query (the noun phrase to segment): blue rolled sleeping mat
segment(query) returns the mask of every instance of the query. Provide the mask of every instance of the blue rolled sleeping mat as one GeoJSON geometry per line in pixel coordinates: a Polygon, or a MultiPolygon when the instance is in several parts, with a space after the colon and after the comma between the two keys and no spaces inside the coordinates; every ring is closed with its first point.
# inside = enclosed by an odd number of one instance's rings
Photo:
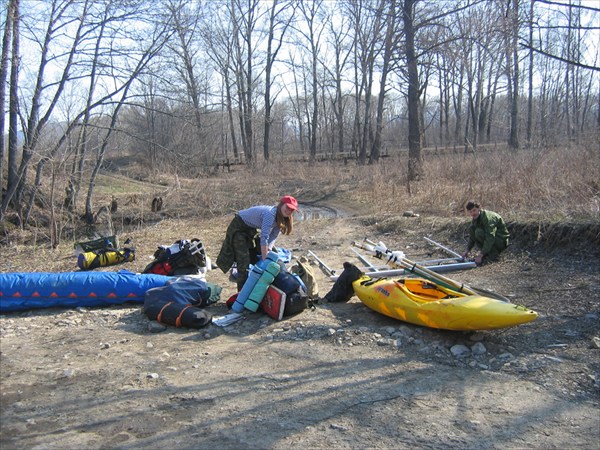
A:
{"type": "Polygon", "coordinates": [[[260,278],[266,267],[270,262],[278,262],[278,254],[274,252],[268,252],[266,260],[261,260],[255,265],[251,269],[248,274],[248,277],[242,288],[238,294],[236,300],[232,306],[232,310],[237,313],[241,313],[244,309],[244,305],[254,287],[260,278]]]}
{"type": "Polygon", "coordinates": [[[237,295],[236,299],[231,308],[233,312],[240,313],[244,311],[244,305],[250,294],[254,288],[256,284],[262,275],[264,271],[256,265],[251,268],[248,274],[248,277],[239,293],[237,295]]]}
{"type": "Polygon", "coordinates": [[[39,272],[17,273],[0,273],[0,313],[52,307],[86,307],[107,306],[129,302],[143,303],[145,294],[149,289],[165,285],[170,278],[162,275],[146,274],[137,274],[127,271],[117,272],[73,272],[55,273],[39,272]]]}
{"type": "Polygon", "coordinates": [[[279,263],[271,261],[268,264],[249,295],[244,305],[245,308],[253,312],[256,312],[265,295],[267,290],[281,269],[281,267],[279,263]]]}

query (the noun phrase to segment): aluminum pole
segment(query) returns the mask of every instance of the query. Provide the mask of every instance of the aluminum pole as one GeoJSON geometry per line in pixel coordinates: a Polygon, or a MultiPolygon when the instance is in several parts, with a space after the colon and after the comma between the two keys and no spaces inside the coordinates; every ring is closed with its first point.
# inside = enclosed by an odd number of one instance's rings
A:
{"type": "MultiPolygon", "coordinates": [[[[438,273],[447,272],[455,270],[462,270],[466,269],[475,268],[476,264],[473,262],[467,262],[463,263],[449,264],[425,267],[433,272],[438,273]]],[[[404,269],[392,269],[390,270],[378,270],[371,272],[365,272],[365,275],[369,276],[373,278],[382,277],[392,277],[405,275],[410,272],[410,270],[404,269]]],[[[329,278],[334,281],[339,277],[337,275],[333,275],[329,278]]]]}
{"type": "Polygon", "coordinates": [[[431,239],[426,237],[423,237],[425,240],[431,243],[444,250],[450,254],[456,257],[457,259],[461,260],[465,259],[461,255],[454,251],[431,239]]]}
{"type": "Polygon", "coordinates": [[[330,276],[334,276],[335,274],[335,270],[333,270],[329,267],[319,258],[318,258],[316,254],[310,250],[308,250],[309,255],[313,257],[318,263],[320,267],[324,270],[325,270],[326,274],[330,276]]]}

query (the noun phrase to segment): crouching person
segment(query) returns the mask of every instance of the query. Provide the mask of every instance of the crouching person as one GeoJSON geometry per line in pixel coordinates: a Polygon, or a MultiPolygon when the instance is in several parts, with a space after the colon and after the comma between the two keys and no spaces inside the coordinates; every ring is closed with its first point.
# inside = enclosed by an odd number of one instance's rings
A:
{"type": "Polygon", "coordinates": [[[283,196],[276,206],[260,205],[251,207],[238,212],[228,226],[225,238],[216,261],[217,266],[226,274],[235,263],[237,267],[237,290],[240,291],[248,277],[249,266],[256,263],[259,254],[264,261],[280,233],[287,235],[291,234],[293,229],[293,214],[298,208],[298,201],[293,196],[283,196]]]}
{"type": "Polygon", "coordinates": [[[466,212],[472,219],[469,229],[469,240],[467,250],[461,255],[466,258],[475,246],[479,250],[478,254],[474,256],[474,262],[479,265],[492,261],[497,260],[501,252],[508,247],[510,235],[504,221],[500,215],[492,211],[481,208],[480,204],[472,200],[467,202],[465,208],[466,212]]]}

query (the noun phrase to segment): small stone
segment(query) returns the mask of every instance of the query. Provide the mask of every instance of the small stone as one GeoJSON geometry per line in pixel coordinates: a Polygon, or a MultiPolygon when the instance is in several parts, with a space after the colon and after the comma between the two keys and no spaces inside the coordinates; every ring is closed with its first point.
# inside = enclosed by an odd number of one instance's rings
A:
{"type": "Polygon", "coordinates": [[[409,210],[404,212],[403,213],[403,217],[419,217],[419,214],[414,212],[414,211],[409,210]]]}
{"type": "Polygon", "coordinates": [[[453,345],[450,349],[451,354],[456,357],[460,358],[466,356],[470,353],[470,349],[466,346],[461,344],[453,345]]]}
{"type": "Polygon", "coordinates": [[[474,342],[479,342],[483,340],[485,336],[484,333],[478,332],[474,332],[468,339],[474,342]]]}
{"type": "Polygon", "coordinates": [[[156,321],[150,321],[148,324],[148,331],[152,333],[157,333],[165,331],[167,327],[160,323],[156,321]]]}
{"type": "Polygon", "coordinates": [[[487,351],[486,347],[480,342],[478,342],[471,347],[471,351],[473,355],[484,355],[487,351]]]}
{"type": "Polygon", "coordinates": [[[413,330],[407,326],[403,325],[399,327],[398,331],[407,337],[411,337],[413,334],[413,330]]]}

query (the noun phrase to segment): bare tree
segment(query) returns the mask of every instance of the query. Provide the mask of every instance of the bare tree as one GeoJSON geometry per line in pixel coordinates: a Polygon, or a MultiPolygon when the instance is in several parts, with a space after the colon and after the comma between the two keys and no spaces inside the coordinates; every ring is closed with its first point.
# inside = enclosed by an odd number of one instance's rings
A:
{"type": "Polygon", "coordinates": [[[340,19],[340,23],[336,25],[333,20],[329,22],[329,34],[331,41],[329,45],[332,51],[334,60],[332,67],[325,63],[324,68],[328,73],[335,87],[335,93],[332,102],[332,109],[335,119],[335,124],[333,124],[337,134],[337,152],[340,153],[344,152],[345,138],[345,114],[347,97],[342,88],[344,73],[346,69],[350,54],[350,47],[348,43],[350,34],[345,15],[341,15],[340,19]]]}
{"type": "MultiPolygon", "coordinates": [[[[190,147],[194,149],[191,153],[203,155],[207,152],[205,146],[207,139],[204,129],[203,116],[204,107],[202,103],[203,91],[199,79],[201,75],[201,61],[199,57],[200,48],[198,44],[199,22],[203,15],[203,11],[200,3],[194,5],[182,0],[168,0],[167,7],[172,17],[172,22],[175,39],[168,43],[169,50],[175,55],[172,66],[173,70],[185,86],[186,102],[191,104],[193,121],[193,137],[185,152],[190,153],[190,147]]],[[[174,87],[180,83],[174,83],[174,87]]]]}
{"type": "Polygon", "coordinates": [[[315,159],[319,150],[342,153],[348,144],[361,163],[378,161],[387,135],[399,142],[409,137],[409,179],[418,179],[422,173],[421,149],[429,139],[440,143],[465,142],[474,151],[481,142],[505,138],[515,149],[524,137],[527,143],[569,135],[576,143],[599,125],[593,109],[598,107],[597,58],[597,43],[593,42],[599,10],[575,1],[532,0],[525,9],[523,0],[457,0],[453,2],[414,0],[337,1],[334,5],[323,0],[228,0],[224,3],[171,0],[115,2],[111,0],[5,0],[7,8],[3,32],[0,78],[7,91],[0,90],[6,116],[8,146],[0,146],[3,189],[0,218],[12,207],[23,224],[28,219],[35,195],[52,166],[56,184],[65,183],[69,192],[66,204],[76,212],[77,195],[89,176],[95,179],[107,153],[122,140],[152,168],[192,174],[195,164],[201,169],[213,153],[244,155],[248,164],[255,164],[260,144],[265,162],[271,159],[275,133],[274,120],[281,121],[281,141],[315,159]],[[174,34],[167,46],[158,48],[137,75],[132,75],[145,48],[140,26],[146,31],[168,25],[174,34]],[[520,64],[528,60],[527,75],[522,77],[520,64]],[[294,78],[280,83],[285,70],[294,78]],[[525,99],[521,83],[529,83],[525,99]],[[153,70],[145,70],[152,60],[153,70]]]}
{"type": "Polygon", "coordinates": [[[533,84],[534,74],[534,53],[532,47],[533,47],[534,29],[534,10],[535,0],[531,0],[528,17],[528,43],[530,47],[528,54],[528,84],[527,107],[526,139],[526,144],[528,148],[532,146],[533,120],[533,104],[534,88],[533,84]]]}
{"type": "Polygon", "coordinates": [[[354,47],[355,116],[353,134],[353,149],[358,155],[359,164],[367,163],[367,150],[371,148],[374,136],[373,121],[373,86],[377,60],[383,48],[380,37],[384,28],[386,21],[384,14],[386,2],[382,0],[374,3],[372,7],[370,3],[356,2],[349,2],[346,9],[352,24],[354,47]]]}
{"type": "Polygon", "coordinates": [[[510,123],[508,144],[511,149],[519,149],[519,79],[520,75],[518,51],[518,41],[520,25],[519,14],[519,0],[508,0],[506,4],[505,17],[505,46],[506,68],[508,95],[511,107],[510,110],[510,123]]]}
{"type": "Polygon", "coordinates": [[[301,0],[299,6],[306,28],[298,28],[299,33],[303,36],[307,43],[310,72],[310,92],[311,106],[306,114],[308,125],[309,154],[311,161],[315,159],[317,148],[317,135],[320,117],[319,104],[319,79],[318,75],[319,55],[321,51],[321,37],[324,30],[322,23],[323,16],[322,0],[301,0]]]}
{"type": "Polygon", "coordinates": [[[379,160],[381,148],[381,137],[384,124],[384,105],[388,88],[387,79],[392,67],[394,50],[396,52],[400,34],[397,29],[397,21],[396,0],[392,0],[379,4],[382,8],[380,13],[385,17],[385,34],[383,56],[381,71],[380,88],[378,98],[376,117],[375,136],[370,156],[370,162],[375,162],[379,160]],[[387,4],[387,10],[383,10],[387,4]]]}
{"type": "MultiPolygon", "coordinates": [[[[47,24],[42,38],[37,41],[40,45],[40,60],[31,99],[23,102],[30,105],[24,130],[24,140],[21,161],[17,174],[18,184],[11,184],[3,203],[4,212],[12,197],[22,225],[28,221],[38,190],[42,182],[45,164],[54,159],[75,130],[80,129],[77,154],[72,167],[80,167],[88,141],[87,132],[92,123],[91,112],[105,107],[113,102],[113,97],[126,90],[142,71],[139,65],[130,70],[127,66],[134,58],[135,50],[130,45],[127,49],[115,44],[122,41],[117,34],[122,28],[122,22],[130,19],[132,10],[114,10],[110,1],[103,5],[95,1],[95,12],[100,12],[98,21],[89,8],[93,2],[87,1],[52,2],[45,11],[47,24]],[[87,78],[89,82],[86,98],[79,111],[66,126],[61,136],[57,136],[54,144],[47,138],[43,149],[38,147],[44,128],[53,116],[54,112],[68,85],[78,83],[87,78]],[[27,171],[35,161],[34,154],[37,159],[35,179],[31,187],[28,202],[24,201],[22,194],[27,182],[27,171]],[[112,52],[99,52],[100,48],[105,45],[103,28],[109,23],[115,23],[115,31],[108,46],[112,52]],[[62,69],[56,82],[46,81],[49,62],[52,57],[55,68],[62,61],[62,69]],[[104,77],[102,95],[95,95],[97,77],[104,77]],[[113,91],[109,89],[108,78],[112,81],[113,91]],[[70,42],[65,38],[66,34],[70,36],[70,42]],[[95,42],[91,47],[86,42],[95,42]],[[54,57],[58,52],[62,58],[54,57]]],[[[165,32],[158,31],[150,42],[150,48],[141,54],[142,67],[156,54],[165,38],[165,32]]],[[[129,33],[131,42],[141,37],[129,33]]],[[[15,113],[20,107],[11,105],[15,113]]],[[[16,48],[15,56],[20,54],[16,48]]],[[[39,27],[28,27],[33,30],[39,27]]],[[[140,5],[134,5],[136,10],[140,5]]]]}
{"type": "MultiPolygon", "coordinates": [[[[222,81],[222,85],[220,90],[221,104],[220,108],[225,108],[226,112],[226,127],[223,123],[221,130],[228,129],[227,133],[222,131],[222,141],[226,141],[229,135],[234,158],[239,158],[240,152],[238,148],[238,139],[237,132],[238,128],[235,119],[235,103],[237,80],[233,41],[232,36],[234,28],[232,21],[223,16],[222,12],[218,10],[213,10],[209,15],[201,33],[203,41],[208,49],[208,56],[213,61],[222,81]]],[[[228,146],[225,145],[225,152],[228,146]]]]}
{"type": "Polygon", "coordinates": [[[289,26],[293,18],[293,10],[284,17],[291,5],[290,1],[280,5],[278,0],[274,0],[270,8],[267,44],[267,51],[265,61],[265,79],[264,108],[265,112],[264,123],[263,156],[266,161],[270,159],[269,141],[272,122],[271,111],[273,106],[272,93],[273,81],[272,76],[273,66],[277,58],[277,56],[284,42],[284,37],[289,26]],[[277,31],[279,35],[276,39],[275,35],[277,31]]]}
{"type": "MultiPolygon", "coordinates": [[[[86,154],[88,149],[88,141],[90,126],[90,119],[92,111],[90,107],[93,101],[98,76],[97,67],[99,60],[100,46],[104,37],[104,32],[108,18],[106,9],[103,16],[100,21],[92,63],[89,80],[89,84],[85,110],[81,124],[70,176],[68,184],[69,188],[65,192],[67,197],[64,203],[70,211],[75,211],[76,207],[76,202],[82,179],[86,154]]],[[[82,17],[87,16],[89,3],[86,3],[82,12],[82,17]]],[[[78,30],[79,35],[85,21],[81,21],[78,30]]]]}
{"type": "MultiPolygon", "coordinates": [[[[38,75],[37,83],[31,103],[31,111],[27,125],[21,163],[18,169],[17,153],[18,139],[17,133],[18,129],[19,99],[18,95],[19,85],[20,37],[20,0],[13,0],[10,6],[11,15],[13,20],[12,29],[13,35],[9,109],[8,172],[6,188],[0,210],[0,217],[4,216],[10,203],[13,202],[15,208],[20,212],[19,217],[22,221],[22,209],[21,196],[30,159],[33,155],[33,150],[43,124],[48,120],[49,114],[39,121],[40,98],[42,86],[43,72],[47,64],[47,46],[53,31],[51,25],[53,20],[49,20],[49,26],[42,47],[42,54],[40,66],[40,72],[42,76],[38,75]]],[[[52,2],[52,14],[56,11],[56,2],[52,2]]],[[[61,12],[56,13],[59,17],[61,12]]]]}
{"type": "Polygon", "coordinates": [[[417,55],[415,49],[415,28],[414,24],[415,12],[415,5],[418,0],[404,0],[402,11],[403,11],[403,18],[405,38],[405,54],[407,63],[408,81],[408,123],[409,129],[408,134],[409,148],[408,177],[409,181],[419,180],[423,174],[423,163],[421,153],[421,131],[422,127],[421,120],[419,90],[419,77],[417,61],[417,55]]]}
{"type": "MultiPolygon", "coordinates": [[[[15,10],[18,6],[18,1],[10,0],[7,6],[5,22],[4,24],[0,65],[0,106],[0,136],[0,174],[4,174],[5,144],[4,134],[6,114],[4,106],[6,102],[6,90],[8,75],[8,70],[11,52],[11,45],[12,31],[15,20],[15,10]]],[[[0,186],[3,189],[0,189],[0,221],[3,219],[3,210],[2,205],[4,197],[4,187],[0,186]]]]}
{"type": "Polygon", "coordinates": [[[238,104],[239,123],[241,131],[242,146],[247,164],[254,165],[255,161],[254,149],[255,145],[254,138],[254,110],[255,76],[254,58],[257,45],[257,37],[255,31],[257,26],[260,4],[259,0],[249,0],[246,5],[240,0],[229,0],[228,5],[229,17],[232,23],[233,40],[233,61],[238,104]]]}

